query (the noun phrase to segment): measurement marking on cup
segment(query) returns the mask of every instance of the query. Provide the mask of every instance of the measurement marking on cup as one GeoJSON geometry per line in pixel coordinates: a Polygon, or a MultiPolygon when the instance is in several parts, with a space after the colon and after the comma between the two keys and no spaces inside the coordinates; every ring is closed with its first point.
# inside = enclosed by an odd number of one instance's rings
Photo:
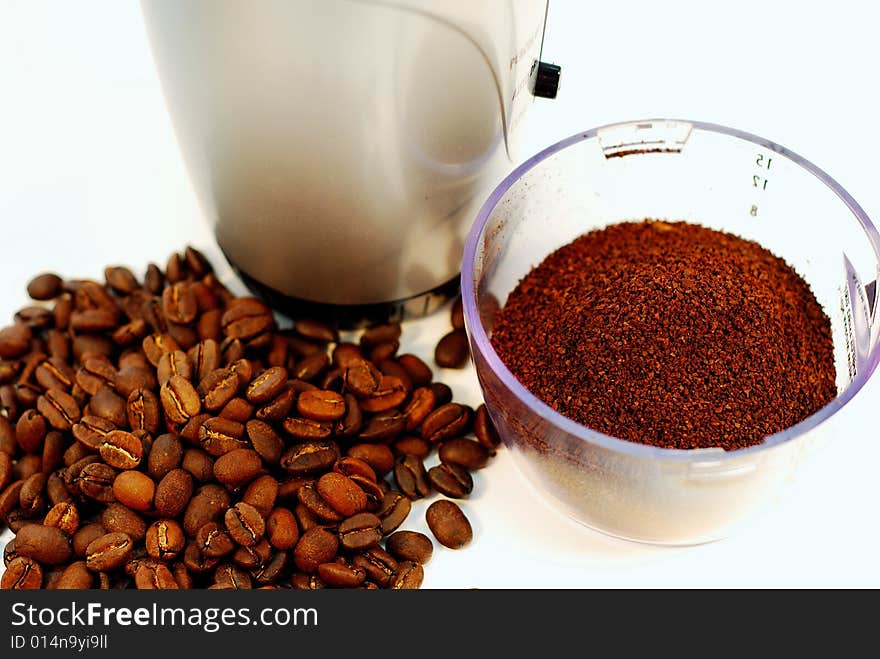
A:
{"type": "MultiPolygon", "coordinates": [[[[760,175],[756,174],[752,176],[752,187],[757,188],[762,191],[767,190],[769,178],[766,174],[760,175]]],[[[772,157],[766,156],[762,153],[758,153],[755,159],[755,163],[757,167],[764,171],[769,171],[772,163],[772,157]]],[[[758,206],[754,203],[749,210],[752,217],[757,217],[758,211],[758,206]]]]}

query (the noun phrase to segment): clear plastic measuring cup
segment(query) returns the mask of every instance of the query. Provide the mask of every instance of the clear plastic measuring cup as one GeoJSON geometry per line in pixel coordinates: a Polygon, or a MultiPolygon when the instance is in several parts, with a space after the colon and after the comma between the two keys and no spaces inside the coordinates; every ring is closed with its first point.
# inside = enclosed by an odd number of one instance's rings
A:
{"type": "Polygon", "coordinates": [[[821,436],[828,420],[858,392],[873,373],[880,358],[876,312],[880,235],[858,204],[835,181],[803,158],[768,140],[722,126],[678,120],[651,120],[607,126],[576,135],[548,148],[520,166],[498,186],[481,209],[466,245],[462,272],[464,310],[473,355],[490,414],[524,474],[578,521],[613,535],[652,543],[691,544],[725,537],[731,526],[763,503],[794,468],[802,451],[821,436]],[[649,447],[601,434],[567,419],[529,393],[500,361],[490,342],[494,313],[523,276],[554,250],[586,232],[616,222],[649,218],[691,221],[754,240],[786,260],[809,284],[832,323],[838,395],[833,402],[793,427],[768,437],[758,446],[731,452],[714,449],[687,451],[649,447]]]}

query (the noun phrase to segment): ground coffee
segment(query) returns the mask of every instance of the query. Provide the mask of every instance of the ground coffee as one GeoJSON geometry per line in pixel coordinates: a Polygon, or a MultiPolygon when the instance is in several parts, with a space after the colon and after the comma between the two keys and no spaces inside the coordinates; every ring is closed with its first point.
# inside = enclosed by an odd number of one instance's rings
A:
{"type": "Polygon", "coordinates": [[[497,353],[521,383],[557,411],[582,424],[622,439],[668,448],[687,449],[715,447],[731,450],[749,446],[804,419],[832,400],[836,392],[830,323],[805,281],[782,260],[754,242],[692,224],[649,220],[616,224],[584,235],[553,253],[521,280],[497,317],[491,340],[497,353]]]}

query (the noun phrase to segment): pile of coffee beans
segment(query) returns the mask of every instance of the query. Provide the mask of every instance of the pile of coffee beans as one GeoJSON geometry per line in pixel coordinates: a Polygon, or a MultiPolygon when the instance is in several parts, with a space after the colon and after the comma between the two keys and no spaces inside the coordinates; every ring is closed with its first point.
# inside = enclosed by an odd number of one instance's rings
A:
{"type": "MultiPolygon", "coordinates": [[[[418,356],[398,353],[401,327],[394,323],[365,329],[358,343],[343,342],[332,327],[306,320],[280,330],[270,309],[257,299],[232,295],[217,279],[204,255],[189,247],[184,254],[172,254],[164,271],[151,263],[141,283],[127,267],[107,267],[104,282],[39,275],[27,286],[31,298],[52,303],[21,308],[13,325],[0,330],[0,520],[17,534],[4,548],[3,588],[300,588],[418,588],[434,548],[424,534],[398,530],[410,514],[411,502],[436,492],[461,500],[473,490],[471,471],[485,467],[499,441],[483,406],[476,410],[453,401],[451,388],[433,380],[432,371],[418,356]],[[441,464],[426,470],[424,461],[437,447],[441,464]]],[[[426,520],[437,541],[452,549],[470,542],[473,529],[458,504],[443,498],[429,507],[426,520]]]]}

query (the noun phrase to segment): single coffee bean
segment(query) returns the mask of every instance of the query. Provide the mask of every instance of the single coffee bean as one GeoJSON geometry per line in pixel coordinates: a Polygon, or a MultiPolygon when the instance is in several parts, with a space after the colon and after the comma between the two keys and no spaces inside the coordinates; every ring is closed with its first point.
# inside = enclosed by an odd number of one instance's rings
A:
{"type": "Polygon", "coordinates": [[[72,546],[75,557],[84,558],[87,546],[94,540],[104,535],[106,532],[101,523],[91,523],[80,527],[72,538],[72,546]]]}
{"type": "Polygon", "coordinates": [[[382,537],[382,521],[375,514],[363,512],[350,517],[340,523],[338,533],[340,542],[344,548],[350,551],[360,551],[379,544],[382,537]]]}
{"type": "Polygon", "coordinates": [[[366,573],[364,569],[357,566],[350,566],[334,562],[320,564],[317,569],[319,577],[330,587],[347,588],[354,588],[360,585],[366,579],[366,573]]]}
{"type": "Polygon", "coordinates": [[[16,442],[21,450],[27,453],[36,453],[42,450],[42,443],[46,433],[46,420],[38,411],[30,409],[24,412],[19,418],[16,424],[15,431],[16,442]]]}
{"type": "Polygon", "coordinates": [[[299,570],[309,573],[315,572],[320,564],[331,562],[337,553],[339,545],[336,535],[320,527],[315,527],[305,532],[300,538],[294,550],[294,562],[299,570]]]}
{"type": "Polygon", "coordinates": [[[385,493],[376,512],[381,521],[383,535],[387,535],[393,532],[405,521],[411,510],[411,499],[398,492],[392,491],[385,493]]]}
{"type": "Polygon", "coordinates": [[[454,330],[464,330],[465,328],[462,297],[458,297],[453,304],[450,316],[450,322],[454,330]]]}
{"type": "Polygon", "coordinates": [[[284,445],[283,441],[278,433],[274,430],[272,426],[265,422],[257,419],[253,419],[248,421],[245,427],[246,433],[252,444],[254,449],[267,464],[272,465],[277,464],[280,460],[284,445]]]}
{"type": "Polygon", "coordinates": [[[144,561],[137,568],[134,575],[135,587],[139,590],[179,590],[179,585],[174,575],[168,566],[163,563],[156,561],[144,561]]]}
{"type": "Polygon", "coordinates": [[[444,462],[428,470],[428,478],[434,489],[450,498],[465,498],[473,491],[473,480],[469,472],[464,468],[456,464],[444,462]]]}
{"type": "Polygon", "coordinates": [[[142,342],[142,348],[145,355],[148,360],[153,367],[157,367],[162,355],[169,352],[180,349],[180,346],[175,339],[166,333],[154,333],[144,338],[142,342]]]}
{"type": "Polygon", "coordinates": [[[28,454],[20,457],[13,467],[13,472],[16,478],[23,479],[27,479],[37,473],[42,471],[42,462],[40,452],[32,454],[28,454]]]}
{"type": "Polygon", "coordinates": [[[39,589],[43,582],[43,573],[40,564],[32,558],[23,556],[19,556],[10,561],[0,580],[0,589],[7,590],[24,590],[39,589]]]}
{"type": "Polygon", "coordinates": [[[24,354],[30,348],[32,332],[29,326],[23,323],[15,323],[17,324],[0,329],[0,358],[5,359],[10,359],[18,357],[24,354]]]}
{"type": "Polygon", "coordinates": [[[105,282],[116,292],[125,295],[130,294],[141,288],[135,276],[127,267],[121,266],[109,266],[104,269],[105,282]]]}
{"type": "Polygon", "coordinates": [[[303,392],[296,401],[297,410],[303,417],[316,421],[332,421],[342,418],[346,411],[346,403],[344,397],[336,391],[316,390],[303,392]]]}
{"type": "Polygon", "coordinates": [[[319,441],[317,442],[307,442],[293,446],[282,455],[280,465],[290,474],[296,476],[318,473],[331,469],[340,456],[339,448],[335,441],[319,441]]]}
{"type": "Polygon", "coordinates": [[[294,325],[295,332],[306,339],[322,343],[332,343],[340,341],[338,333],[333,327],[315,320],[298,320],[294,325]]]}
{"type": "Polygon", "coordinates": [[[449,403],[437,408],[424,419],[421,425],[421,434],[423,438],[430,442],[434,443],[464,434],[469,427],[472,415],[469,407],[455,403],[449,403]]]}
{"type": "Polygon", "coordinates": [[[196,495],[189,501],[183,519],[183,528],[188,537],[193,537],[203,525],[222,516],[231,504],[230,494],[224,488],[214,484],[210,484],[202,487],[196,495]]]}
{"type": "Polygon", "coordinates": [[[88,569],[85,561],[77,561],[65,567],[60,577],[55,585],[55,589],[60,590],[79,590],[90,589],[94,583],[94,574],[88,569]]]}
{"type": "MultiPolygon", "coordinates": [[[[370,361],[377,365],[394,358],[400,346],[399,341],[389,341],[377,344],[369,348],[367,353],[370,361]]],[[[407,374],[407,380],[409,379],[407,374]]]]}
{"type": "Polygon", "coordinates": [[[88,449],[96,452],[100,447],[107,435],[117,429],[113,423],[103,418],[91,415],[87,415],[82,417],[79,423],[75,424],[72,429],[72,433],[75,439],[88,449]]]}
{"type": "Polygon", "coordinates": [[[453,392],[449,386],[440,382],[433,382],[429,385],[435,396],[435,406],[438,408],[443,406],[451,402],[453,397],[453,392]]]}
{"type": "Polygon", "coordinates": [[[147,463],[147,473],[154,479],[161,480],[167,473],[181,466],[184,449],[179,437],[171,433],[165,433],[156,438],[149,453],[147,463]]]}
{"type": "Polygon", "coordinates": [[[386,545],[388,551],[400,561],[409,561],[423,565],[429,561],[433,552],[433,545],[430,539],[425,535],[421,533],[412,531],[397,531],[388,537],[386,545]]]}
{"type": "Polygon", "coordinates": [[[454,330],[441,338],[435,349],[435,362],[440,366],[446,368],[461,368],[465,366],[469,357],[469,348],[466,333],[462,330],[454,330]]]}
{"type": "Polygon", "coordinates": [[[375,482],[377,478],[375,472],[370,465],[361,459],[349,456],[341,458],[334,464],[333,471],[340,474],[351,477],[355,475],[359,475],[367,478],[375,482]]]}
{"type": "Polygon", "coordinates": [[[186,449],[181,464],[181,468],[189,474],[198,482],[203,483],[213,478],[213,467],[214,461],[212,457],[205,452],[199,449],[186,449]]]}
{"type": "Polygon", "coordinates": [[[145,540],[147,553],[156,560],[169,561],[173,560],[185,549],[185,538],[183,530],[175,520],[163,519],[155,522],[147,529],[145,540]]]}
{"type": "Polygon", "coordinates": [[[214,476],[221,483],[230,489],[236,489],[250,482],[264,471],[262,462],[258,454],[251,449],[236,449],[223,455],[216,460],[214,466],[214,476]]]}
{"type": "Polygon", "coordinates": [[[0,491],[3,491],[9,484],[12,480],[13,470],[12,460],[11,456],[7,453],[0,451],[0,491]]]}
{"type": "Polygon", "coordinates": [[[285,418],[293,407],[296,397],[296,392],[292,389],[288,383],[285,388],[278,396],[261,407],[257,410],[256,415],[257,419],[264,421],[279,421],[285,418]]]}
{"type": "Polygon", "coordinates": [[[64,533],[69,536],[73,536],[79,527],[79,514],[76,506],[71,503],[60,503],[53,506],[46,515],[43,522],[44,526],[50,526],[58,528],[64,533]]]}
{"type": "Polygon", "coordinates": [[[398,454],[407,454],[414,455],[423,459],[427,457],[432,452],[432,445],[425,440],[419,437],[407,435],[399,438],[393,444],[394,451],[398,454]]]}
{"type": "Polygon", "coordinates": [[[73,498],[61,475],[64,471],[63,469],[50,474],[46,485],[46,489],[50,504],[55,505],[59,503],[74,503],[73,498]]]}
{"type": "Polygon", "coordinates": [[[66,361],[58,357],[50,357],[39,364],[36,368],[34,375],[38,383],[45,389],[56,388],[65,390],[69,390],[72,386],[75,380],[75,372],[71,366],[66,363],[66,361]]]}
{"type": "Polygon", "coordinates": [[[149,263],[147,267],[144,279],[144,286],[148,291],[154,295],[159,294],[162,290],[164,283],[164,275],[159,267],[153,263],[149,263]]]}
{"type": "Polygon", "coordinates": [[[183,562],[187,570],[195,575],[200,575],[208,573],[216,567],[219,563],[220,559],[205,556],[200,550],[196,542],[192,541],[187,546],[184,552],[184,558],[183,562]]]}
{"type": "Polygon", "coordinates": [[[241,423],[245,423],[253,416],[254,410],[254,406],[243,398],[237,397],[230,400],[221,410],[219,416],[228,419],[241,423]]]}
{"type": "Polygon", "coordinates": [[[72,350],[74,359],[80,363],[84,363],[84,357],[104,356],[109,357],[115,351],[116,347],[110,338],[102,335],[92,334],[78,334],[72,340],[72,350]]]}
{"type": "Polygon", "coordinates": [[[397,570],[389,585],[389,589],[398,590],[418,589],[421,585],[424,577],[424,571],[420,564],[409,561],[403,561],[398,564],[397,570]]]}
{"type": "Polygon", "coordinates": [[[134,510],[141,512],[150,511],[153,507],[156,485],[154,481],[147,475],[137,471],[123,471],[114,478],[112,489],[116,500],[134,510]]]}
{"type": "Polygon", "coordinates": [[[304,484],[297,492],[297,497],[300,503],[304,506],[316,517],[325,522],[335,523],[340,521],[344,518],[318,494],[315,484],[304,484]]]}
{"type": "Polygon", "coordinates": [[[430,487],[424,465],[421,459],[415,456],[409,455],[402,455],[395,461],[394,472],[395,481],[400,491],[413,500],[425,497],[430,493],[430,487]]]}
{"type": "Polygon", "coordinates": [[[102,387],[115,388],[117,375],[117,371],[107,357],[99,356],[95,356],[87,359],[77,371],[75,377],[76,382],[83,390],[92,395],[96,394],[102,387]]]}
{"type": "MultiPolygon", "coordinates": [[[[23,323],[29,326],[33,333],[48,329],[54,323],[54,315],[50,310],[40,306],[31,305],[21,308],[15,313],[14,318],[15,322],[19,323],[23,323]]],[[[32,342],[32,347],[38,344],[32,342]]]]}
{"type": "Polygon", "coordinates": [[[362,399],[359,403],[363,411],[374,413],[382,412],[401,405],[407,398],[408,393],[401,380],[393,376],[383,375],[381,379],[378,387],[372,394],[362,399]]]}
{"type": "Polygon", "coordinates": [[[41,470],[48,475],[53,472],[62,465],[63,459],[63,453],[68,440],[58,431],[49,431],[44,439],[43,449],[41,463],[41,470]]]}
{"type": "Polygon", "coordinates": [[[429,528],[440,543],[451,549],[458,549],[469,543],[472,538],[472,529],[470,523],[458,505],[448,500],[438,500],[431,504],[426,512],[426,518],[429,528]]]}
{"type": "Polygon", "coordinates": [[[361,349],[375,346],[379,344],[400,340],[402,329],[399,323],[389,323],[371,327],[365,330],[361,336],[360,341],[360,345],[361,349]]]}
{"type": "Polygon", "coordinates": [[[139,465],[143,456],[143,446],[140,440],[131,433],[120,430],[114,430],[105,435],[99,449],[102,459],[111,466],[119,470],[134,469],[139,465]]]}
{"type": "Polygon", "coordinates": [[[233,553],[231,559],[234,564],[244,569],[249,570],[261,569],[272,557],[272,547],[265,538],[250,547],[239,546],[233,553]]]}
{"type": "Polygon", "coordinates": [[[19,494],[19,505],[23,516],[28,517],[32,517],[41,513],[46,507],[45,487],[48,478],[47,474],[40,472],[32,474],[25,479],[19,494]]]}
{"type": "Polygon", "coordinates": [[[213,370],[199,382],[198,391],[204,401],[205,409],[210,410],[218,410],[227,404],[236,394],[240,385],[238,374],[228,367],[213,370]]]}
{"type": "Polygon", "coordinates": [[[216,568],[214,575],[214,584],[208,588],[212,589],[244,590],[253,588],[251,577],[243,570],[234,565],[224,564],[216,568]]]}
{"type": "Polygon", "coordinates": [[[252,546],[261,540],[265,532],[265,522],[259,511],[248,503],[239,502],[226,511],[224,519],[227,532],[236,543],[243,546],[252,546]]]}
{"type": "Polygon", "coordinates": [[[376,442],[390,440],[398,436],[404,431],[406,424],[406,417],[399,411],[393,409],[374,415],[361,430],[358,435],[359,440],[369,442],[376,442]]]}
{"type": "Polygon", "coordinates": [[[255,404],[264,404],[272,400],[282,392],[286,385],[288,377],[287,370],[279,366],[269,368],[253,379],[247,387],[246,396],[248,401],[255,404]]]}
{"type": "Polygon", "coordinates": [[[367,503],[365,492],[347,476],[334,472],[329,472],[320,477],[316,485],[317,492],[336,512],[345,517],[349,517],[365,509],[367,503]]]}
{"type": "Polygon", "coordinates": [[[405,354],[397,356],[397,361],[408,373],[414,387],[420,387],[427,386],[433,378],[433,374],[431,368],[422,360],[417,356],[413,354],[405,354]]]}
{"type": "Polygon", "coordinates": [[[126,533],[136,544],[143,541],[147,532],[147,523],[138,513],[119,503],[108,503],[101,514],[100,519],[104,532],[109,533],[126,533]]]}
{"type": "Polygon", "coordinates": [[[299,531],[296,519],[293,513],[289,510],[285,508],[276,508],[271,511],[266,521],[266,536],[272,547],[280,551],[286,551],[294,548],[299,538],[299,531]]]}
{"type": "Polygon", "coordinates": [[[436,398],[433,390],[429,387],[421,387],[414,390],[410,400],[403,409],[403,413],[405,417],[405,427],[406,431],[414,431],[436,407],[436,398]]]}
{"type": "Polygon", "coordinates": [[[186,324],[195,320],[198,310],[198,300],[190,285],[186,282],[179,281],[165,288],[162,295],[162,308],[167,319],[173,323],[186,324]]]}
{"type": "Polygon", "coordinates": [[[115,495],[113,487],[117,473],[115,469],[100,462],[94,462],[83,467],[76,478],[80,490],[83,495],[102,503],[109,503],[115,500],[115,495]]]}
{"type": "Polygon", "coordinates": [[[34,277],[27,285],[27,291],[29,296],[35,300],[50,300],[59,296],[62,292],[62,286],[63,280],[57,275],[53,273],[43,273],[34,277]]]}
{"type": "Polygon", "coordinates": [[[187,354],[193,370],[193,377],[200,383],[211,373],[220,367],[221,357],[219,345],[214,339],[210,338],[201,341],[191,348],[189,350],[187,354]]]}
{"type": "Polygon", "coordinates": [[[190,380],[192,376],[192,368],[187,354],[180,350],[176,350],[162,354],[157,367],[157,380],[160,385],[165,384],[173,375],[179,375],[185,379],[190,380]]]}
{"type": "Polygon", "coordinates": [[[479,443],[489,451],[490,455],[494,455],[495,450],[501,442],[500,437],[487,411],[485,404],[481,404],[475,411],[474,418],[473,431],[479,443]]]}
{"type": "Polygon", "coordinates": [[[160,388],[160,397],[165,413],[170,420],[176,423],[184,423],[197,414],[201,408],[201,402],[198,394],[192,384],[182,376],[174,375],[160,388]]]}
{"type": "MultiPolygon", "coordinates": [[[[154,498],[154,506],[156,514],[166,518],[175,518],[184,510],[192,497],[193,487],[193,478],[190,473],[184,469],[172,469],[161,479],[156,487],[154,498]]],[[[186,459],[184,459],[183,465],[186,466],[186,459]]]]}
{"type": "Polygon", "coordinates": [[[308,356],[298,363],[292,372],[294,378],[309,382],[315,379],[326,371],[329,365],[329,359],[324,351],[308,356]]]}
{"type": "Polygon", "coordinates": [[[249,340],[270,330],[274,327],[274,319],[271,311],[265,304],[254,298],[243,297],[231,301],[227,306],[221,320],[222,330],[226,336],[243,340],[249,340]]]}
{"type": "Polygon", "coordinates": [[[317,574],[308,574],[301,572],[297,572],[291,576],[290,583],[294,590],[316,590],[325,589],[326,587],[324,583],[317,574]]]}
{"type": "Polygon", "coordinates": [[[68,393],[60,389],[53,388],[46,391],[37,401],[37,408],[53,428],[63,431],[68,431],[81,419],[81,412],[77,401],[68,393]]]}
{"type": "Polygon", "coordinates": [[[96,572],[107,572],[119,568],[128,560],[132,553],[133,547],[132,539],[124,533],[109,533],[91,542],[86,550],[86,564],[89,569],[96,572]]]}
{"type": "Polygon", "coordinates": [[[350,359],[344,367],[344,385],[346,389],[357,396],[364,397],[373,394],[378,388],[381,381],[382,373],[371,363],[363,359],[359,355],[350,359]]]}
{"type": "Polygon", "coordinates": [[[118,326],[119,318],[118,311],[114,308],[105,307],[83,310],[74,310],[71,315],[70,320],[70,328],[76,332],[89,333],[96,333],[103,332],[114,329],[118,326]]]}
{"type": "Polygon", "coordinates": [[[204,341],[209,339],[218,341],[222,338],[221,321],[223,311],[220,309],[205,310],[199,317],[196,324],[197,333],[200,339],[204,341]]]}
{"type": "Polygon", "coordinates": [[[333,434],[345,437],[349,437],[358,433],[362,427],[363,423],[363,414],[358,403],[357,398],[352,394],[346,392],[343,396],[345,404],[345,414],[333,424],[333,434]]]}
{"type": "Polygon", "coordinates": [[[184,259],[189,270],[193,275],[200,278],[210,275],[213,271],[211,264],[201,251],[187,244],[184,253],[184,259]]]}
{"type": "Polygon", "coordinates": [[[241,423],[220,417],[214,417],[206,420],[199,429],[198,436],[200,446],[209,454],[216,457],[225,455],[232,451],[247,448],[247,442],[242,439],[245,428],[241,423]]]}
{"type": "Polygon", "coordinates": [[[235,544],[223,527],[216,522],[208,522],[197,530],[195,541],[201,553],[210,558],[217,558],[230,553],[235,549],[235,544]]]}
{"type": "Polygon", "coordinates": [[[202,426],[208,419],[212,418],[211,414],[207,413],[201,413],[196,415],[180,427],[177,431],[181,438],[192,444],[199,445],[199,433],[202,426]]]}
{"type": "Polygon", "coordinates": [[[466,438],[453,438],[445,441],[440,445],[439,452],[439,456],[442,462],[447,463],[456,464],[471,470],[481,469],[487,465],[490,455],[488,450],[484,446],[477,442],[466,438]]]}
{"type": "Polygon", "coordinates": [[[69,558],[72,551],[69,538],[60,528],[31,523],[24,526],[17,533],[15,540],[15,548],[17,555],[31,558],[45,565],[57,565],[66,562],[69,558]]]}
{"type": "Polygon", "coordinates": [[[109,421],[117,427],[123,427],[129,422],[128,413],[126,406],[126,400],[117,394],[116,391],[107,387],[101,387],[91,398],[88,403],[88,407],[90,414],[100,417],[109,421]]]}
{"type": "Polygon", "coordinates": [[[379,546],[374,546],[353,557],[352,561],[353,565],[364,569],[368,577],[382,588],[386,588],[391,582],[397,569],[398,564],[394,557],[379,546]]]}
{"type": "Polygon", "coordinates": [[[246,503],[254,507],[262,517],[266,518],[273,508],[278,497],[279,485],[278,481],[272,476],[267,474],[257,478],[250,483],[241,498],[242,502],[246,503]]]}
{"type": "Polygon", "coordinates": [[[390,448],[384,444],[357,444],[350,447],[347,451],[347,455],[352,457],[359,458],[371,466],[379,478],[383,477],[393,469],[395,460],[394,456],[390,448]]]}

